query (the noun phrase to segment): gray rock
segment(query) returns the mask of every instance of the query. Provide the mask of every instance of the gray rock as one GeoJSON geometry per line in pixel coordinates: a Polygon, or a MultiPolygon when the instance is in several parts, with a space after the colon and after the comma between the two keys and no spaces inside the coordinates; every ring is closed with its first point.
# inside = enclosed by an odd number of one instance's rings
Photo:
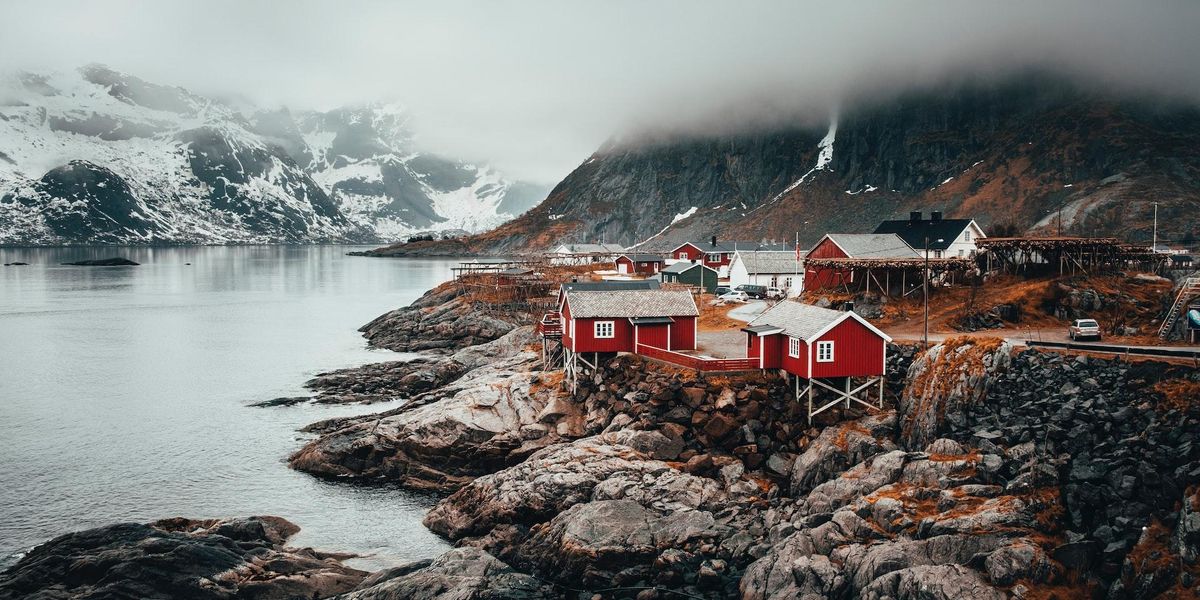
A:
{"type": "Polygon", "coordinates": [[[959,600],[967,598],[974,600],[1005,600],[1006,594],[988,584],[978,572],[961,565],[933,565],[913,567],[887,573],[862,590],[861,596],[862,600],[959,600]]]}
{"type": "Polygon", "coordinates": [[[818,485],[835,477],[850,467],[877,453],[896,449],[890,438],[894,431],[896,420],[894,412],[881,415],[873,415],[854,421],[826,428],[796,460],[791,473],[791,487],[793,495],[800,496],[806,494],[818,485]]]}
{"type": "Polygon", "coordinates": [[[435,559],[427,566],[389,579],[376,585],[339,596],[338,600],[459,600],[469,598],[476,600],[503,600],[507,599],[548,600],[561,597],[557,590],[531,576],[518,572],[489,554],[476,548],[465,547],[452,550],[435,559]]]}

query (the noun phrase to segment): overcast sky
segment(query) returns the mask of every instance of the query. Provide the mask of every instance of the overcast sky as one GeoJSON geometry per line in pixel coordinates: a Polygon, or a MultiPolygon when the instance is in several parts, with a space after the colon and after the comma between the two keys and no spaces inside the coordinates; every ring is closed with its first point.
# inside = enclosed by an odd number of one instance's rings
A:
{"type": "Polygon", "coordinates": [[[1196,103],[1200,98],[1200,2],[1007,1],[969,4],[963,0],[931,1],[848,2],[648,0],[416,2],[261,0],[213,1],[106,1],[4,0],[0,6],[0,69],[69,69],[93,61],[158,82],[181,85],[207,94],[237,94],[264,104],[316,109],[377,100],[399,100],[414,112],[421,142],[431,149],[474,160],[484,159],[517,176],[553,183],[611,136],[650,128],[699,132],[728,124],[823,114],[836,99],[927,84],[965,73],[995,74],[1030,66],[1054,68],[1108,86],[1166,94],[1196,103]]]}

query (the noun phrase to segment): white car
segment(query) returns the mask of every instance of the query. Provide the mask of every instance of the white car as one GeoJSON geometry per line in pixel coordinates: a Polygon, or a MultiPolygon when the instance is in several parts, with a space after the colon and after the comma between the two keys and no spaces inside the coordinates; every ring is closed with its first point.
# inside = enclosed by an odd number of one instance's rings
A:
{"type": "Polygon", "coordinates": [[[734,290],[718,297],[719,300],[726,302],[739,302],[744,303],[749,300],[749,296],[746,292],[738,290],[734,290]]]}
{"type": "Polygon", "coordinates": [[[786,293],[783,289],[775,287],[767,287],[766,297],[769,299],[781,299],[786,297],[786,293]]]}
{"type": "Polygon", "coordinates": [[[1069,329],[1069,336],[1072,341],[1082,338],[1092,338],[1098,341],[1101,340],[1101,333],[1099,323],[1092,319],[1078,319],[1073,321],[1069,329]]]}

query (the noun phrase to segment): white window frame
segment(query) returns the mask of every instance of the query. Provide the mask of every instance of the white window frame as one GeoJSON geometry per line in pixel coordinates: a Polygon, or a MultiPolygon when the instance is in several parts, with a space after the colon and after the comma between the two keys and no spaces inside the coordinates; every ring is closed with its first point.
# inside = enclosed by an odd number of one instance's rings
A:
{"type": "Polygon", "coordinates": [[[971,233],[969,229],[968,229],[964,231],[964,242],[971,242],[971,233]]]}
{"type": "Polygon", "coordinates": [[[683,251],[679,253],[679,259],[682,260],[689,260],[689,254],[687,251],[683,251]]]}
{"type": "Polygon", "coordinates": [[[815,346],[816,354],[815,361],[825,363],[834,362],[834,341],[828,340],[824,340],[822,341],[818,341],[815,346]]]}
{"type": "Polygon", "coordinates": [[[594,321],[594,337],[597,339],[611,339],[615,338],[615,321],[594,321]],[[607,329],[607,334],[602,333],[602,329],[607,329]]]}
{"type": "Polygon", "coordinates": [[[943,251],[939,250],[935,250],[934,253],[934,258],[939,259],[943,258],[943,251]]]}
{"type": "Polygon", "coordinates": [[[706,255],[705,260],[710,263],[717,262],[722,262],[722,255],[718,253],[710,253],[706,255]]]}
{"type": "Polygon", "coordinates": [[[800,338],[794,337],[788,337],[788,356],[792,358],[799,358],[800,354],[800,346],[801,342],[800,338]]]}

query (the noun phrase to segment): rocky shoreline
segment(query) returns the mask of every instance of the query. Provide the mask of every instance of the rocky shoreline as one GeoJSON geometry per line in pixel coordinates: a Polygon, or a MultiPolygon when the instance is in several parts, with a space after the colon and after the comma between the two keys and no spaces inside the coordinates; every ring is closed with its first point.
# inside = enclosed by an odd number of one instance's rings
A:
{"type": "MultiPolygon", "coordinates": [[[[370,402],[406,397],[405,405],[378,414],[326,420],[305,428],[316,437],[289,458],[292,468],[352,484],[382,482],[448,494],[425,516],[425,525],[457,546],[442,556],[369,575],[344,568],[335,556],[284,548],[288,527],[260,519],[261,534],[241,542],[221,566],[239,573],[272,557],[258,578],[266,592],[211,587],[207,572],[187,581],[155,574],[152,585],[181,586],[175,597],[276,597],[297,579],[312,583],[303,596],[367,599],[434,598],[805,598],[931,600],[958,598],[1186,598],[1200,592],[1200,371],[1190,367],[1013,349],[999,340],[957,338],[922,353],[897,345],[888,354],[888,412],[833,412],[811,427],[782,379],[768,372],[703,377],[626,355],[602,362],[571,397],[557,373],[542,371],[531,328],[478,314],[444,285],[406,308],[388,313],[362,329],[372,345],[427,353],[414,363],[384,363],[324,374],[309,382],[318,402],[370,402]]],[[[138,565],[146,543],[102,529],[71,535],[99,540],[88,546],[65,536],[41,546],[0,577],[0,598],[23,597],[17,590],[54,589],[46,598],[81,598],[94,590],[46,556],[111,556],[117,565],[138,565]],[[123,544],[137,549],[113,555],[104,544],[123,544]]],[[[181,527],[150,525],[154,546],[213,542],[223,524],[181,527]]],[[[140,566],[118,568],[105,585],[149,585],[140,566]]]]}

